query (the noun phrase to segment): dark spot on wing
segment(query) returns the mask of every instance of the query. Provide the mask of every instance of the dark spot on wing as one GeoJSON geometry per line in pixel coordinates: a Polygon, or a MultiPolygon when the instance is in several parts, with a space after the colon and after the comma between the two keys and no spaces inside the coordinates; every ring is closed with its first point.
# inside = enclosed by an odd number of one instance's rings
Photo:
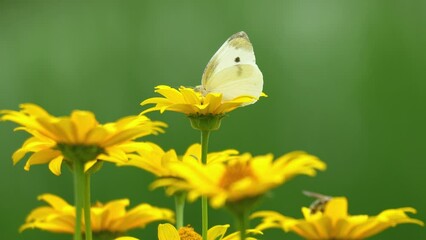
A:
{"type": "Polygon", "coordinates": [[[236,57],[234,61],[237,63],[240,62],[240,57],[236,57]]]}

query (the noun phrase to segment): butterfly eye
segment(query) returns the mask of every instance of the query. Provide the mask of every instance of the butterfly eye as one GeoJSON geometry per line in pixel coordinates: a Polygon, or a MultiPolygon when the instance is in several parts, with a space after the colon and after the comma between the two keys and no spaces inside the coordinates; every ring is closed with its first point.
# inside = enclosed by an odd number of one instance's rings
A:
{"type": "Polygon", "coordinates": [[[237,57],[233,60],[237,63],[240,62],[240,57],[237,57]]]}

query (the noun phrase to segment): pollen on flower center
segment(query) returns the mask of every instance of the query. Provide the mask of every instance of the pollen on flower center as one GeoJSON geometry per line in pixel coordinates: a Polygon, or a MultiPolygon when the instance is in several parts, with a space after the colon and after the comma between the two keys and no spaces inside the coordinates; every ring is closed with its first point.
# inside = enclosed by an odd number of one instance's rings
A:
{"type": "Polygon", "coordinates": [[[226,189],[230,188],[231,185],[243,179],[248,178],[256,179],[256,177],[253,172],[249,164],[247,163],[240,163],[240,162],[228,166],[219,183],[219,186],[226,189]]]}
{"type": "Polygon", "coordinates": [[[195,231],[192,227],[188,226],[186,227],[181,227],[178,231],[179,235],[181,240],[202,240],[201,234],[200,236],[196,231],[195,233],[195,231]]]}

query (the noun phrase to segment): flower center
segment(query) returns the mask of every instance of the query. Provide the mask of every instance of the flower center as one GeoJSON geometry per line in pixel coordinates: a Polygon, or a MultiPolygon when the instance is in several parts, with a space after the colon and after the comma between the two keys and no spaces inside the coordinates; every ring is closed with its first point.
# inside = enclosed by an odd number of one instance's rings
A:
{"type": "Polygon", "coordinates": [[[243,179],[248,178],[256,179],[256,177],[253,172],[248,162],[237,162],[237,163],[230,165],[228,165],[226,170],[221,179],[219,185],[223,188],[228,189],[235,183],[243,179]]]}
{"type": "Polygon", "coordinates": [[[197,232],[195,232],[193,228],[189,226],[185,227],[181,227],[178,231],[179,235],[181,240],[202,240],[201,234],[200,236],[197,232]]]}

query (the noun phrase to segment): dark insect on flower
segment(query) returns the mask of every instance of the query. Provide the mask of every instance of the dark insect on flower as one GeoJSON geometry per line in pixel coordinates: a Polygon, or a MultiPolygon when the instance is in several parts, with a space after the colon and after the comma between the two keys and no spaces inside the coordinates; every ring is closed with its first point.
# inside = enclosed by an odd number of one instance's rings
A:
{"type": "Polygon", "coordinates": [[[333,198],[330,196],[325,195],[313,192],[307,191],[303,191],[303,194],[309,197],[312,197],[317,199],[311,203],[313,204],[310,205],[311,214],[313,214],[319,211],[322,212],[324,212],[326,204],[333,198]]]}

